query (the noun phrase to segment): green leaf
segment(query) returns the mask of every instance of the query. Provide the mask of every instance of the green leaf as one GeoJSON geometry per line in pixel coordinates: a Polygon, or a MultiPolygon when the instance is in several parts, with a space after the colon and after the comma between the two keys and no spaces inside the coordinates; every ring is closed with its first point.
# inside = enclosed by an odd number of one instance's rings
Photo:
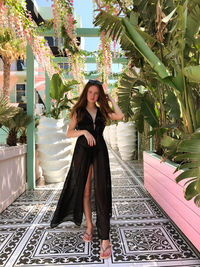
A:
{"type": "Polygon", "coordinates": [[[61,97],[62,93],[62,80],[59,74],[57,74],[57,73],[53,75],[50,83],[50,94],[51,98],[58,101],[61,97]]]}
{"type": "Polygon", "coordinates": [[[176,161],[189,160],[187,161],[191,160],[189,161],[196,160],[197,156],[196,154],[188,153],[181,154],[183,153],[180,154],[175,156],[175,159],[176,161]]]}
{"type": "Polygon", "coordinates": [[[190,200],[197,195],[198,192],[196,191],[195,186],[196,185],[196,181],[194,181],[190,183],[187,187],[185,191],[184,197],[185,195],[186,200],[190,200]]]}
{"type": "Polygon", "coordinates": [[[122,19],[118,17],[112,15],[104,11],[101,11],[96,17],[94,21],[94,25],[97,26],[101,25],[100,26],[100,30],[101,32],[104,31],[108,34],[108,36],[113,38],[114,39],[118,40],[120,36],[121,35],[123,30],[123,26],[121,22],[122,19]]]}
{"type": "Polygon", "coordinates": [[[131,107],[132,95],[135,90],[134,88],[134,84],[138,81],[137,80],[134,76],[133,78],[129,76],[125,73],[124,74],[123,72],[122,77],[120,80],[120,85],[118,88],[118,102],[119,106],[124,114],[125,119],[128,120],[133,113],[131,107]]]}
{"type": "Polygon", "coordinates": [[[198,4],[197,4],[188,10],[189,13],[187,19],[187,25],[186,34],[187,42],[191,43],[194,38],[195,34],[199,31],[200,23],[200,8],[198,4]]]}
{"type": "Polygon", "coordinates": [[[132,25],[137,26],[138,24],[138,20],[139,14],[137,12],[131,11],[130,16],[130,21],[132,25]]]}
{"type": "Polygon", "coordinates": [[[200,125],[200,108],[198,109],[197,109],[196,113],[196,117],[197,125],[200,125]]]}
{"type": "Polygon", "coordinates": [[[194,198],[194,202],[196,206],[200,207],[200,194],[198,195],[194,198]]]}
{"type": "Polygon", "coordinates": [[[177,98],[173,92],[169,91],[167,96],[166,99],[166,103],[168,104],[169,108],[169,115],[171,118],[175,118],[180,119],[180,109],[179,104],[177,100],[177,98]]]}
{"type": "Polygon", "coordinates": [[[199,170],[199,174],[198,178],[196,182],[195,188],[198,193],[200,193],[200,163],[198,169],[199,170]]]}
{"type": "Polygon", "coordinates": [[[178,152],[186,152],[195,153],[199,153],[200,149],[200,140],[196,139],[192,139],[188,140],[183,140],[178,147],[178,152]]]}
{"type": "Polygon", "coordinates": [[[154,103],[147,94],[142,100],[141,105],[141,111],[144,117],[144,118],[149,124],[151,126],[154,128],[159,127],[159,121],[156,113],[154,107],[154,103]]]}
{"type": "Polygon", "coordinates": [[[19,112],[19,108],[11,106],[8,104],[8,100],[6,98],[0,97],[0,124],[2,125],[17,114],[19,112]]]}
{"type": "Polygon", "coordinates": [[[191,162],[184,163],[180,165],[178,169],[181,170],[181,169],[185,169],[190,168],[188,169],[194,168],[198,168],[200,165],[200,158],[199,160],[191,162]]]}
{"type": "Polygon", "coordinates": [[[164,65],[159,59],[152,51],[148,46],[144,40],[141,36],[135,29],[134,27],[127,18],[123,18],[122,21],[123,25],[125,26],[126,32],[129,38],[133,43],[137,49],[147,60],[153,69],[157,72],[159,76],[163,79],[169,76],[170,76],[170,74],[166,67],[164,65]]]}
{"type": "Polygon", "coordinates": [[[182,180],[183,180],[187,178],[192,178],[197,177],[198,171],[197,169],[190,169],[192,170],[187,170],[182,173],[177,177],[176,178],[176,182],[178,183],[182,180]]]}
{"type": "Polygon", "coordinates": [[[144,116],[140,113],[137,114],[137,112],[134,116],[134,118],[137,130],[141,133],[143,133],[144,129],[144,116]]]}
{"type": "Polygon", "coordinates": [[[195,82],[200,82],[200,65],[196,66],[193,66],[185,67],[183,73],[184,71],[184,75],[190,80],[188,81],[195,82]]]}
{"type": "Polygon", "coordinates": [[[163,137],[161,141],[161,145],[164,147],[169,147],[167,148],[171,147],[176,146],[178,142],[178,140],[173,138],[169,136],[164,136],[166,137],[163,137]]]}

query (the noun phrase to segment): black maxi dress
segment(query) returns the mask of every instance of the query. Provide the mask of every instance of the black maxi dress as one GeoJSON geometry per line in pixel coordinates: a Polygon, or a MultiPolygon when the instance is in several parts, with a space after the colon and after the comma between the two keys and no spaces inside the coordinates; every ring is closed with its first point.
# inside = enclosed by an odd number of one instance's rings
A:
{"type": "Polygon", "coordinates": [[[75,147],[70,168],[67,176],[54,214],[51,223],[51,227],[55,227],[59,224],[65,221],[73,221],[76,225],[81,226],[83,215],[83,201],[84,191],[90,165],[93,164],[93,172],[96,214],[96,224],[99,238],[103,240],[109,239],[110,222],[110,218],[112,214],[111,178],[108,151],[103,136],[103,131],[105,127],[105,120],[98,107],[94,124],[90,113],[85,109],[83,118],[77,125],[77,130],[87,130],[93,135],[96,141],[96,145],[91,147],[88,145],[87,140],[84,135],[78,137],[75,147]]]}

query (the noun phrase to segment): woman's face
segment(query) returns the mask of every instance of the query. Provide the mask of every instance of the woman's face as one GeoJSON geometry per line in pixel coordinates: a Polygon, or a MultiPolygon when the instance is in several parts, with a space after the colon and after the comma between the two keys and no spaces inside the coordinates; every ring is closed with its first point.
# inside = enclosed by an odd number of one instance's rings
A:
{"type": "Polygon", "coordinates": [[[98,101],[99,95],[99,88],[97,86],[93,85],[89,87],[87,94],[87,101],[90,103],[96,103],[97,99],[98,101]]]}

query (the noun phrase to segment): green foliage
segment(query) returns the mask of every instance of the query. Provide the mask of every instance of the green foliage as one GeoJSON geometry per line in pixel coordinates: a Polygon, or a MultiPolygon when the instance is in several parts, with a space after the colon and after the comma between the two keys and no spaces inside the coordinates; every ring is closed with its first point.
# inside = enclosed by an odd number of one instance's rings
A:
{"type": "Polygon", "coordinates": [[[200,131],[198,130],[190,136],[189,135],[187,139],[180,141],[180,145],[179,143],[177,151],[178,152],[177,159],[182,160],[182,164],[175,171],[182,170],[184,171],[175,179],[177,183],[181,181],[186,179],[185,185],[186,187],[184,194],[186,200],[191,200],[193,197],[195,203],[199,208],[200,206],[200,131]]]}
{"type": "Polygon", "coordinates": [[[19,112],[13,116],[13,117],[6,121],[4,121],[3,125],[7,128],[8,136],[7,140],[7,144],[11,146],[15,146],[17,143],[18,139],[17,137],[18,133],[21,133],[21,135],[25,136],[26,132],[26,129],[29,123],[30,124],[32,121],[32,116],[26,114],[26,112],[22,109],[21,108],[17,111],[19,112]]]}
{"type": "MultiPolygon", "coordinates": [[[[123,98],[122,104],[125,110],[132,106],[134,111],[134,119],[139,130],[143,130],[145,119],[153,129],[149,134],[156,136],[156,151],[162,145],[166,155],[174,156],[177,160],[182,161],[183,159],[179,153],[181,147],[187,145],[182,156],[183,158],[189,149],[189,140],[192,147],[196,143],[198,147],[198,139],[191,141],[187,138],[193,138],[193,134],[200,125],[200,99],[199,86],[200,44],[199,32],[200,22],[199,18],[200,14],[200,3],[196,0],[186,1],[188,0],[178,1],[170,0],[161,2],[160,10],[157,5],[157,0],[152,1],[144,0],[135,0],[132,12],[127,13],[125,17],[116,17],[101,11],[96,18],[95,25],[100,27],[101,31],[109,32],[113,39],[118,38],[122,49],[128,58],[131,67],[137,67],[139,70],[140,80],[144,82],[147,93],[139,92],[131,95],[132,83],[130,79],[129,84],[120,89],[120,93],[123,98]]],[[[199,174],[199,160],[198,162],[194,156],[196,152],[194,150],[189,153],[190,158],[187,163],[188,168],[196,168],[193,174],[190,169],[182,174],[182,178],[191,175],[194,180],[199,174]],[[195,158],[196,163],[193,162],[195,158]]],[[[200,203],[200,197],[197,193],[200,183],[198,177],[196,182],[192,181],[186,190],[185,196],[187,200],[195,197],[195,204],[200,203]]]]}
{"type": "Polygon", "coordinates": [[[140,85],[139,80],[136,75],[132,77],[128,76],[124,71],[120,80],[120,84],[118,87],[118,103],[124,115],[125,121],[127,121],[131,119],[133,115],[132,99],[134,94],[135,93],[139,90],[135,87],[138,85],[140,85]]]}
{"type": "Polygon", "coordinates": [[[70,103],[74,103],[72,102],[76,99],[69,99],[67,93],[73,89],[75,85],[80,84],[75,80],[70,80],[64,83],[60,75],[56,73],[52,77],[50,85],[50,96],[54,101],[52,104],[52,106],[50,112],[52,118],[58,119],[60,116],[62,111],[67,109],[68,111],[70,108],[70,103]]]}
{"type": "Polygon", "coordinates": [[[188,81],[194,82],[198,82],[199,84],[200,80],[200,74],[199,76],[200,71],[200,66],[187,66],[189,67],[185,67],[184,70],[184,75],[190,80],[188,81]]]}
{"type": "Polygon", "coordinates": [[[10,119],[19,112],[19,108],[13,107],[9,105],[8,104],[8,100],[6,98],[0,97],[0,126],[1,128],[3,124],[10,119]]]}

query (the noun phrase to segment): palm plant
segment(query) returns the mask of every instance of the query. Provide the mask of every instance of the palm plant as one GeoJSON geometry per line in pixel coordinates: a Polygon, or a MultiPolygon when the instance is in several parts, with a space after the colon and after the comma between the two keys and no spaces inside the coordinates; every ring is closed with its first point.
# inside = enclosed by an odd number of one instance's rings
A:
{"type": "Polygon", "coordinates": [[[26,129],[27,125],[32,121],[32,117],[31,116],[26,114],[26,112],[22,109],[20,108],[19,112],[14,116],[7,121],[4,121],[3,125],[7,128],[3,129],[8,133],[8,137],[7,137],[6,141],[9,146],[16,146],[18,141],[18,134],[21,131],[22,136],[20,140],[23,143],[25,143],[26,137],[25,139],[26,129]]]}
{"type": "MultiPolygon", "coordinates": [[[[199,19],[200,13],[200,5],[198,0],[185,1],[162,1],[161,5],[159,0],[152,2],[139,0],[134,2],[134,10],[125,17],[115,17],[101,10],[97,16],[95,21],[95,25],[101,25],[101,31],[105,31],[113,38],[119,39],[122,48],[130,58],[134,61],[132,55],[136,55],[139,59],[138,52],[143,59],[142,64],[136,66],[142,69],[142,73],[145,74],[146,65],[150,66],[154,81],[146,86],[149,92],[156,101],[154,105],[154,111],[157,104],[159,111],[157,113],[159,120],[159,127],[164,128],[171,128],[165,124],[170,122],[170,111],[172,115],[176,111],[176,115],[179,116],[178,120],[181,125],[173,127],[170,130],[175,137],[184,139],[189,135],[193,134],[200,125],[199,115],[200,111],[200,97],[197,82],[200,82],[200,78],[199,73],[200,69],[199,62],[199,41],[198,36],[200,23],[199,19]],[[147,23],[148,16],[142,17],[143,12],[139,12],[139,8],[145,4],[145,15],[154,8],[154,12],[155,16],[149,16],[149,23],[147,23]],[[173,110],[173,104],[165,101],[171,98],[174,104],[178,102],[179,111],[173,110]],[[156,28],[152,26],[152,18],[156,19],[156,28]],[[169,13],[166,17],[164,12],[169,13]],[[158,85],[159,90],[154,87],[158,85]],[[142,32],[140,27],[144,27],[142,32]]],[[[200,172],[196,172],[195,177],[193,177],[188,186],[194,181],[199,191],[200,172]]],[[[188,142],[183,142],[181,146],[186,153],[188,149],[188,142]]],[[[191,163],[190,154],[187,160],[191,163]]],[[[190,174],[186,173],[187,178],[190,178],[190,174]]],[[[194,196],[198,193],[195,190],[194,196]]]]}
{"type": "Polygon", "coordinates": [[[6,98],[0,97],[0,129],[3,126],[4,122],[8,121],[10,119],[19,112],[19,108],[10,106],[8,104],[8,100],[6,98]]]}

